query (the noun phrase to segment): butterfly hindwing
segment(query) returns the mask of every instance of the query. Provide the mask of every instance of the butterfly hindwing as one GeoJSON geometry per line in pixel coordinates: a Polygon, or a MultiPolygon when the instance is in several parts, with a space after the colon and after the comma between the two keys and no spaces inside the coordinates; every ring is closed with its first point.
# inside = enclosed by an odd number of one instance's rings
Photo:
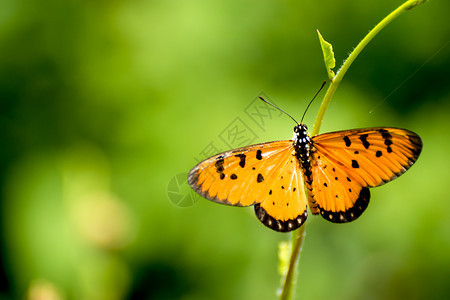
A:
{"type": "Polygon", "coordinates": [[[312,173],[313,183],[308,194],[311,207],[318,207],[313,213],[320,212],[325,219],[336,223],[348,222],[358,218],[368,205],[370,196],[369,187],[376,187],[392,180],[404,173],[417,160],[422,148],[422,142],[419,136],[411,131],[395,128],[368,128],[326,133],[313,137],[313,146],[312,173]]]}
{"type": "Polygon", "coordinates": [[[355,180],[349,171],[337,161],[328,158],[327,156],[317,155],[318,158],[313,162],[312,171],[313,182],[312,185],[312,191],[309,195],[310,203],[314,201],[314,204],[310,204],[310,208],[313,213],[319,213],[327,220],[337,223],[349,222],[359,217],[368,205],[370,194],[369,189],[365,187],[355,180]]]}
{"type": "Polygon", "coordinates": [[[205,198],[223,204],[238,206],[246,206],[255,205],[255,212],[259,220],[268,227],[278,231],[288,231],[298,228],[306,219],[306,200],[304,194],[302,174],[295,158],[292,140],[287,140],[253,145],[217,154],[200,163],[191,170],[188,176],[188,181],[191,187],[205,198]]]}
{"type": "Polygon", "coordinates": [[[279,166],[271,175],[266,186],[260,195],[262,200],[260,204],[255,204],[255,212],[259,220],[269,227],[277,231],[285,232],[293,230],[301,226],[307,218],[307,210],[306,197],[304,191],[304,184],[300,168],[292,150],[290,155],[286,157],[284,164],[279,166]]]}

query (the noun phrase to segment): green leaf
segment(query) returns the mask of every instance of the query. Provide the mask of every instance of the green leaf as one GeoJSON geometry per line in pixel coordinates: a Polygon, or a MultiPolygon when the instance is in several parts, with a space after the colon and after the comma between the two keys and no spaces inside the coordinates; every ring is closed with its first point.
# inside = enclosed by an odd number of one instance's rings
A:
{"type": "Polygon", "coordinates": [[[328,75],[330,81],[333,81],[335,74],[332,69],[335,67],[335,61],[333,49],[332,45],[323,39],[322,35],[320,34],[319,30],[317,30],[324,58],[324,60],[328,75]]]}

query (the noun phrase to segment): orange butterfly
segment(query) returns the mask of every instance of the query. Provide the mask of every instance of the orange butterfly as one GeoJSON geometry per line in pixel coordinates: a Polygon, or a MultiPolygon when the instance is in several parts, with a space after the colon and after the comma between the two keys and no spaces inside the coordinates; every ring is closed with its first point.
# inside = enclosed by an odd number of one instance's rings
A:
{"type": "Polygon", "coordinates": [[[263,143],[244,147],[224,152],[211,157],[199,163],[189,172],[188,181],[191,187],[204,198],[220,203],[235,206],[253,206],[257,217],[265,226],[277,231],[286,232],[299,228],[307,219],[307,200],[312,214],[320,213],[323,218],[334,223],[345,223],[357,219],[368,206],[370,196],[369,187],[376,187],[395,179],[412,166],[417,159],[422,149],[422,140],[417,134],[404,129],[381,127],[347,130],[322,134],[309,138],[306,125],[296,122],[293,139],[263,143]]]}

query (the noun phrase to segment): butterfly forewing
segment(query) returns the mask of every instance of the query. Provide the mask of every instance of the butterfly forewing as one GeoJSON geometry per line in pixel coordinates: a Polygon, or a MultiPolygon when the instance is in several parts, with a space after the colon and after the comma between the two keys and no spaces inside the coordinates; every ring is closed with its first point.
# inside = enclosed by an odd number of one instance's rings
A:
{"type": "Polygon", "coordinates": [[[304,195],[303,180],[299,166],[295,158],[292,140],[259,144],[245,147],[218,154],[200,163],[191,170],[188,176],[188,181],[192,188],[205,198],[223,204],[238,206],[246,206],[255,205],[255,213],[262,223],[271,228],[278,231],[289,231],[299,227],[306,220],[306,199],[304,195]]]}
{"type": "Polygon", "coordinates": [[[334,222],[348,222],[358,218],[368,205],[370,195],[368,187],[376,187],[394,179],[402,174],[417,160],[422,148],[422,142],[419,136],[411,131],[395,128],[370,128],[335,132],[323,134],[313,137],[313,148],[312,173],[313,181],[309,195],[309,201],[317,204],[321,214],[324,218],[334,222]]]}

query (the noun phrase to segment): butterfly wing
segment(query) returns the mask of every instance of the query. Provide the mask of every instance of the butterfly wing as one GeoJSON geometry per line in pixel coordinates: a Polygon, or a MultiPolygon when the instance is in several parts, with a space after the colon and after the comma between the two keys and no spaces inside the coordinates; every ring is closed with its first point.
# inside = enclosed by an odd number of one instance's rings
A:
{"type": "Polygon", "coordinates": [[[306,220],[306,200],[301,171],[294,155],[294,149],[292,140],[286,140],[259,144],[245,147],[221,153],[202,161],[189,172],[188,181],[191,187],[199,194],[205,198],[218,203],[236,206],[249,206],[254,205],[257,217],[263,224],[275,230],[284,232],[296,229],[306,220]]]}
{"type": "Polygon", "coordinates": [[[411,167],[417,159],[422,149],[422,142],[419,136],[411,131],[395,128],[368,128],[326,133],[313,137],[312,184],[308,189],[308,196],[312,213],[319,213],[327,220],[338,223],[349,222],[359,217],[368,205],[370,197],[369,187],[375,187],[388,182],[398,177],[411,167]]]}

